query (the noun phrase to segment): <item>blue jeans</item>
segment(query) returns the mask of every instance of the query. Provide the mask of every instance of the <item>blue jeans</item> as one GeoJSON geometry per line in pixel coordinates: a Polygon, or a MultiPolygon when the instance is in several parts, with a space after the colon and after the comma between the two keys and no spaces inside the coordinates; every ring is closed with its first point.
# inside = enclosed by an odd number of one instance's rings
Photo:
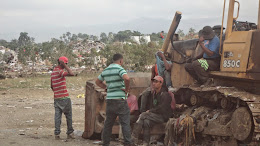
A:
{"type": "Polygon", "coordinates": [[[65,114],[67,123],[67,134],[71,134],[74,130],[72,126],[72,112],[71,99],[69,98],[65,98],[67,99],[56,99],[54,100],[55,114],[55,128],[54,133],[55,135],[59,135],[61,133],[60,129],[62,114],[63,113],[65,114]]]}
{"type": "Polygon", "coordinates": [[[164,77],[163,77],[165,81],[167,87],[173,86],[172,85],[171,76],[171,72],[166,70],[164,72],[164,77]]]}
{"type": "Polygon", "coordinates": [[[130,111],[126,100],[108,100],[110,99],[106,100],[106,118],[103,131],[102,138],[103,142],[103,146],[109,146],[110,142],[111,132],[112,134],[112,128],[114,124],[116,118],[119,117],[119,121],[122,127],[122,131],[124,139],[124,143],[125,145],[130,144],[132,143],[131,138],[130,116],[130,111]]]}

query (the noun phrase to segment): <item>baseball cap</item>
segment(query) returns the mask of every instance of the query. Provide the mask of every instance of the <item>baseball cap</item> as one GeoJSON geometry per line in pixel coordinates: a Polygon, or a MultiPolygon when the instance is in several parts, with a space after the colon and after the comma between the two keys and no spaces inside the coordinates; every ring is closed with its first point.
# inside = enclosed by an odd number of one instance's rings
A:
{"type": "Polygon", "coordinates": [[[154,80],[161,81],[159,82],[163,83],[163,78],[160,76],[155,76],[152,80],[151,78],[152,82],[154,80]]]}
{"type": "Polygon", "coordinates": [[[68,58],[64,56],[63,56],[59,58],[59,61],[63,61],[64,63],[68,63],[68,58]]]}

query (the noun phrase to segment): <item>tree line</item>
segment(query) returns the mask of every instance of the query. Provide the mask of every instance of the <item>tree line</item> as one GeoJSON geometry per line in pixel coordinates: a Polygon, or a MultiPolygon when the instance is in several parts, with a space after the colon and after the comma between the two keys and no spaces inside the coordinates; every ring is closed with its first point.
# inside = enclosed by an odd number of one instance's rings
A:
{"type": "MultiPolygon", "coordinates": [[[[27,61],[35,62],[37,57],[42,59],[40,60],[49,60],[53,64],[57,63],[57,58],[60,56],[64,56],[68,57],[72,66],[79,65],[79,66],[86,65],[93,65],[93,61],[87,60],[92,57],[99,56],[103,57],[108,59],[107,64],[111,63],[111,56],[115,53],[120,53],[124,55],[125,59],[126,68],[129,70],[141,71],[145,70],[145,66],[153,64],[155,62],[155,58],[153,54],[162,47],[163,41],[160,37],[160,32],[150,34],[151,42],[147,43],[141,42],[141,44],[137,44],[131,40],[131,36],[141,36],[145,35],[137,31],[125,30],[117,33],[110,32],[107,34],[103,32],[98,36],[85,34],[83,33],[73,34],[69,32],[64,33],[58,38],[53,38],[49,41],[44,42],[40,43],[36,43],[34,38],[29,36],[28,32],[21,32],[18,39],[14,39],[8,42],[4,39],[0,40],[0,45],[15,51],[18,55],[19,64],[20,63],[27,65],[27,61]],[[102,42],[106,44],[105,48],[98,52],[94,49],[91,49],[91,53],[86,53],[80,52],[84,59],[79,62],[75,60],[79,57],[73,53],[73,44],[79,42],[86,42],[90,40],[102,42]],[[124,42],[133,42],[131,43],[122,43],[124,42]]],[[[182,29],[177,31],[177,32],[181,38],[185,38],[189,39],[188,36],[195,36],[190,34],[196,34],[194,29],[190,27],[190,31],[185,35],[182,29]]],[[[164,35],[167,36],[166,32],[164,35]]]]}

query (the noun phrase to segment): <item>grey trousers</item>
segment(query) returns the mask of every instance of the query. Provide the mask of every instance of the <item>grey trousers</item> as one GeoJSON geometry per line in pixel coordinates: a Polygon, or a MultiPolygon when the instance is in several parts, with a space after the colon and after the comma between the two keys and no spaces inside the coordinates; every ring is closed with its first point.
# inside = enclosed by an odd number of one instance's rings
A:
{"type": "Polygon", "coordinates": [[[219,69],[219,60],[207,60],[207,62],[209,66],[208,70],[206,72],[205,70],[197,60],[196,60],[191,63],[189,63],[185,64],[185,68],[188,73],[196,80],[200,83],[202,84],[206,82],[209,77],[209,71],[214,71],[219,69]]]}
{"type": "Polygon", "coordinates": [[[143,131],[144,137],[144,141],[148,143],[150,142],[150,128],[151,128],[156,124],[160,123],[164,123],[164,119],[162,115],[153,113],[151,112],[143,112],[139,117],[136,123],[139,125],[137,126],[142,128],[138,130],[138,133],[140,133],[142,129],[143,131]]]}
{"type": "Polygon", "coordinates": [[[126,100],[108,100],[110,99],[106,100],[106,118],[102,135],[103,145],[104,146],[109,146],[110,142],[111,135],[113,126],[116,118],[119,117],[119,121],[122,127],[122,131],[124,139],[124,145],[128,145],[132,143],[131,136],[130,117],[130,111],[126,100]]]}
{"type": "Polygon", "coordinates": [[[69,98],[65,98],[67,99],[56,99],[54,100],[55,114],[55,128],[54,133],[55,135],[59,135],[61,133],[60,129],[62,114],[63,113],[65,114],[67,123],[67,134],[71,134],[74,130],[72,126],[72,112],[71,99],[69,98]]]}

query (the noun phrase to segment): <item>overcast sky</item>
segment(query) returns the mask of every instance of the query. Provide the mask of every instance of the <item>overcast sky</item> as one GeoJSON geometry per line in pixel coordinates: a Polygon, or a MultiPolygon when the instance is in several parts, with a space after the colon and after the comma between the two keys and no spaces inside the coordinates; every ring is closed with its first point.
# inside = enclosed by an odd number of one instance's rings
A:
{"type": "MultiPolygon", "coordinates": [[[[191,26],[197,31],[207,24],[211,26],[221,24],[222,10],[224,0],[0,0],[0,39],[11,40],[19,37],[19,32],[28,32],[30,36],[35,38],[37,42],[48,41],[52,38],[57,38],[67,31],[78,34],[79,32],[84,33],[97,35],[99,36],[101,32],[112,32],[116,33],[121,30],[136,30],[148,34],[154,32],[158,32],[162,30],[168,32],[169,27],[176,11],[182,11],[182,18],[178,29],[183,29],[186,33],[191,26]]],[[[254,22],[256,23],[258,10],[258,0],[239,0],[241,5],[240,8],[240,15],[239,20],[254,22]]]]}

